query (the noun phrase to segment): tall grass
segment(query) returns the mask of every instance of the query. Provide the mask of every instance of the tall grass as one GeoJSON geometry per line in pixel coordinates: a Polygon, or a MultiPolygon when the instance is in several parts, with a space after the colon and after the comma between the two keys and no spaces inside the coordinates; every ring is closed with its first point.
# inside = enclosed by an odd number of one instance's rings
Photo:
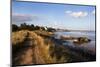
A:
{"type": "Polygon", "coordinates": [[[64,57],[60,57],[62,58],[59,60],[57,60],[56,56],[54,56],[52,57],[50,52],[53,50],[50,50],[50,47],[54,45],[53,44],[50,40],[46,42],[45,43],[45,39],[44,38],[40,36],[36,33],[32,31],[24,30],[20,31],[14,32],[12,34],[12,39],[13,49],[15,49],[15,48],[17,49],[13,52],[14,58],[13,56],[13,61],[14,65],[20,65],[35,64],[43,64],[54,63],[65,62],[64,57]],[[21,46],[22,45],[24,46],[21,46]]]}
{"type": "Polygon", "coordinates": [[[23,42],[24,41],[27,34],[27,31],[25,30],[21,30],[23,31],[12,32],[12,39],[11,37],[12,41],[12,44],[15,45],[18,43],[23,42]]]}
{"type": "Polygon", "coordinates": [[[48,63],[52,63],[52,59],[49,52],[49,46],[51,46],[44,43],[44,39],[38,35],[33,32],[30,32],[29,38],[30,37],[31,38],[33,43],[35,47],[33,48],[34,52],[34,55],[36,60],[36,64],[43,64],[48,63]]]}

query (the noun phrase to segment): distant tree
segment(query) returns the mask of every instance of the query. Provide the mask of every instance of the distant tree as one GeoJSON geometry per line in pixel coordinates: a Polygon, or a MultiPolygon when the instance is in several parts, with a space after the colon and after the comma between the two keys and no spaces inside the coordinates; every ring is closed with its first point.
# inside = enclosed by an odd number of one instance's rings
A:
{"type": "Polygon", "coordinates": [[[13,31],[20,30],[30,30],[31,31],[36,30],[40,30],[52,32],[57,31],[53,28],[51,28],[40,26],[34,26],[33,24],[29,25],[25,23],[21,23],[23,24],[20,24],[19,28],[17,25],[13,25],[13,31]]]}
{"type": "Polygon", "coordinates": [[[52,28],[47,28],[47,31],[52,32],[56,31],[56,29],[52,28]]]}
{"type": "Polygon", "coordinates": [[[35,27],[32,23],[31,26],[31,30],[34,30],[35,27]]]}
{"type": "Polygon", "coordinates": [[[40,30],[40,27],[39,26],[35,26],[35,30],[40,30]]]}
{"type": "Polygon", "coordinates": [[[35,27],[32,23],[31,26],[33,29],[35,27]]]}
{"type": "Polygon", "coordinates": [[[41,30],[45,30],[45,28],[43,27],[41,27],[41,30]]]}
{"type": "Polygon", "coordinates": [[[13,24],[12,25],[12,30],[13,32],[18,30],[19,28],[17,25],[13,24]]]}
{"type": "Polygon", "coordinates": [[[29,31],[35,30],[35,26],[33,24],[29,25],[25,23],[22,23],[20,26],[20,30],[31,30],[29,31]]]}
{"type": "Polygon", "coordinates": [[[26,29],[27,27],[26,23],[22,23],[20,26],[20,30],[26,29]]]}

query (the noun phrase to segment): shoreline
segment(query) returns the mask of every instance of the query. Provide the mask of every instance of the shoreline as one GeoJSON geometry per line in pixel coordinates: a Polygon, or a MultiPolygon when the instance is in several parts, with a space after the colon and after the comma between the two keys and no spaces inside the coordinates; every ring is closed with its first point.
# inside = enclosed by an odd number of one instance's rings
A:
{"type": "MultiPolygon", "coordinates": [[[[77,47],[75,47],[75,48],[66,44],[67,45],[63,45],[64,42],[68,43],[67,42],[67,41],[60,39],[55,39],[55,37],[51,37],[53,36],[49,37],[45,37],[47,38],[54,42],[55,44],[55,46],[64,46],[66,48],[64,49],[69,49],[70,52],[72,52],[76,53],[77,55],[80,54],[84,54],[86,56],[83,56],[83,58],[87,60],[88,57],[89,60],[88,61],[92,59],[93,60],[95,60],[96,55],[94,54],[96,53],[94,53],[89,50],[87,50],[83,48],[84,49],[77,47]],[[85,57],[86,58],[84,58],[84,57],[85,57]]],[[[71,54],[72,53],[70,53],[70,54],[71,54]]],[[[74,54],[73,55],[74,57],[74,54]]],[[[77,58],[78,58],[78,57],[77,56],[77,58]]]]}
{"type": "Polygon", "coordinates": [[[75,48],[68,45],[69,43],[69,42],[62,39],[57,39],[53,36],[54,35],[54,32],[40,31],[38,30],[38,31],[28,31],[28,30],[16,31],[16,32],[13,32],[13,35],[12,36],[14,37],[12,39],[13,39],[13,42],[12,45],[13,45],[13,62],[16,65],[16,63],[18,63],[18,65],[21,65],[18,62],[22,63],[23,66],[23,62],[25,62],[25,64],[28,64],[28,62],[26,60],[28,60],[30,62],[30,64],[34,64],[35,65],[35,64],[40,64],[41,63],[41,64],[45,64],[45,63],[64,63],[65,61],[66,63],[72,63],[72,62],[88,62],[88,61],[95,61],[96,60],[96,55],[95,54],[92,54],[92,52],[91,51],[88,51],[81,48],[79,48],[77,47],[77,48],[75,48]],[[26,59],[23,59],[23,60],[20,59],[23,56],[23,53],[25,53],[24,55],[25,55],[26,59]],[[35,61],[36,58],[38,59],[39,58],[41,59],[41,62],[38,61],[38,60],[35,61]],[[34,58],[34,62],[32,62],[32,58],[34,58]],[[31,54],[33,54],[34,57],[31,57],[31,54]],[[42,55],[46,57],[42,58],[42,55]],[[44,60],[49,60],[49,61],[44,61],[44,60]],[[66,43],[66,45],[63,44],[66,43]],[[18,60],[16,60],[16,57],[18,60]],[[27,59],[30,58],[30,60],[27,59]],[[25,61],[23,61],[23,60],[25,60],[25,61]],[[25,48],[25,51],[24,51],[25,48]],[[37,51],[38,51],[38,54],[37,51]],[[29,56],[29,57],[26,56],[29,56]],[[48,58],[49,55],[49,58],[48,58]],[[23,61],[23,62],[20,61],[23,61]],[[43,53],[45,53],[43,54],[43,53]],[[30,53],[29,53],[30,52],[30,53]],[[43,62],[42,62],[43,61],[43,62]]]}

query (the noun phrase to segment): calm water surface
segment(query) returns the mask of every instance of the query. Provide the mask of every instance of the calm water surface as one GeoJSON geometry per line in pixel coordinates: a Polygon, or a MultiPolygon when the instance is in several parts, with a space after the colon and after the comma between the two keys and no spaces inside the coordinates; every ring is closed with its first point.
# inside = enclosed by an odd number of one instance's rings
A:
{"type": "Polygon", "coordinates": [[[95,43],[95,32],[93,31],[91,32],[55,32],[55,38],[59,39],[61,35],[62,37],[62,35],[65,36],[69,36],[67,35],[74,37],[86,37],[92,40],[91,41],[91,42],[78,45],[79,44],[74,44],[70,39],[67,44],[65,42],[65,45],[68,45],[75,48],[78,47],[76,48],[80,48],[93,52],[95,55],[95,48],[96,50],[95,43]]]}

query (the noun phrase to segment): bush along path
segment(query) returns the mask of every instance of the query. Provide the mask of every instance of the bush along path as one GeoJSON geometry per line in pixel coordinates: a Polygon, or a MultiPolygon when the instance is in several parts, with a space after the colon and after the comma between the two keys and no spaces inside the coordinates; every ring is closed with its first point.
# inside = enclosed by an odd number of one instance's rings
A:
{"type": "Polygon", "coordinates": [[[22,31],[13,32],[12,37],[12,64],[15,65],[23,65],[38,64],[44,64],[59,63],[64,63],[79,62],[94,61],[95,61],[96,55],[92,55],[91,52],[86,51],[82,49],[76,48],[71,47],[67,45],[64,45],[62,44],[66,42],[66,44],[68,44],[67,42],[63,40],[59,39],[55,39],[54,37],[45,35],[42,32],[42,36],[40,32],[39,33],[37,32],[24,30],[20,30],[22,31]]]}
{"type": "Polygon", "coordinates": [[[18,43],[15,45],[14,44],[12,48],[13,54],[13,59],[12,63],[13,61],[13,65],[20,65],[35,64],[42,64],[49,63],[53,63],[51,58],[49,54],[49,46],[45,44],[43,39],[39,36],[33,32],[27,31],[25,38],[23,41],[24,42],[18,43]]]}

